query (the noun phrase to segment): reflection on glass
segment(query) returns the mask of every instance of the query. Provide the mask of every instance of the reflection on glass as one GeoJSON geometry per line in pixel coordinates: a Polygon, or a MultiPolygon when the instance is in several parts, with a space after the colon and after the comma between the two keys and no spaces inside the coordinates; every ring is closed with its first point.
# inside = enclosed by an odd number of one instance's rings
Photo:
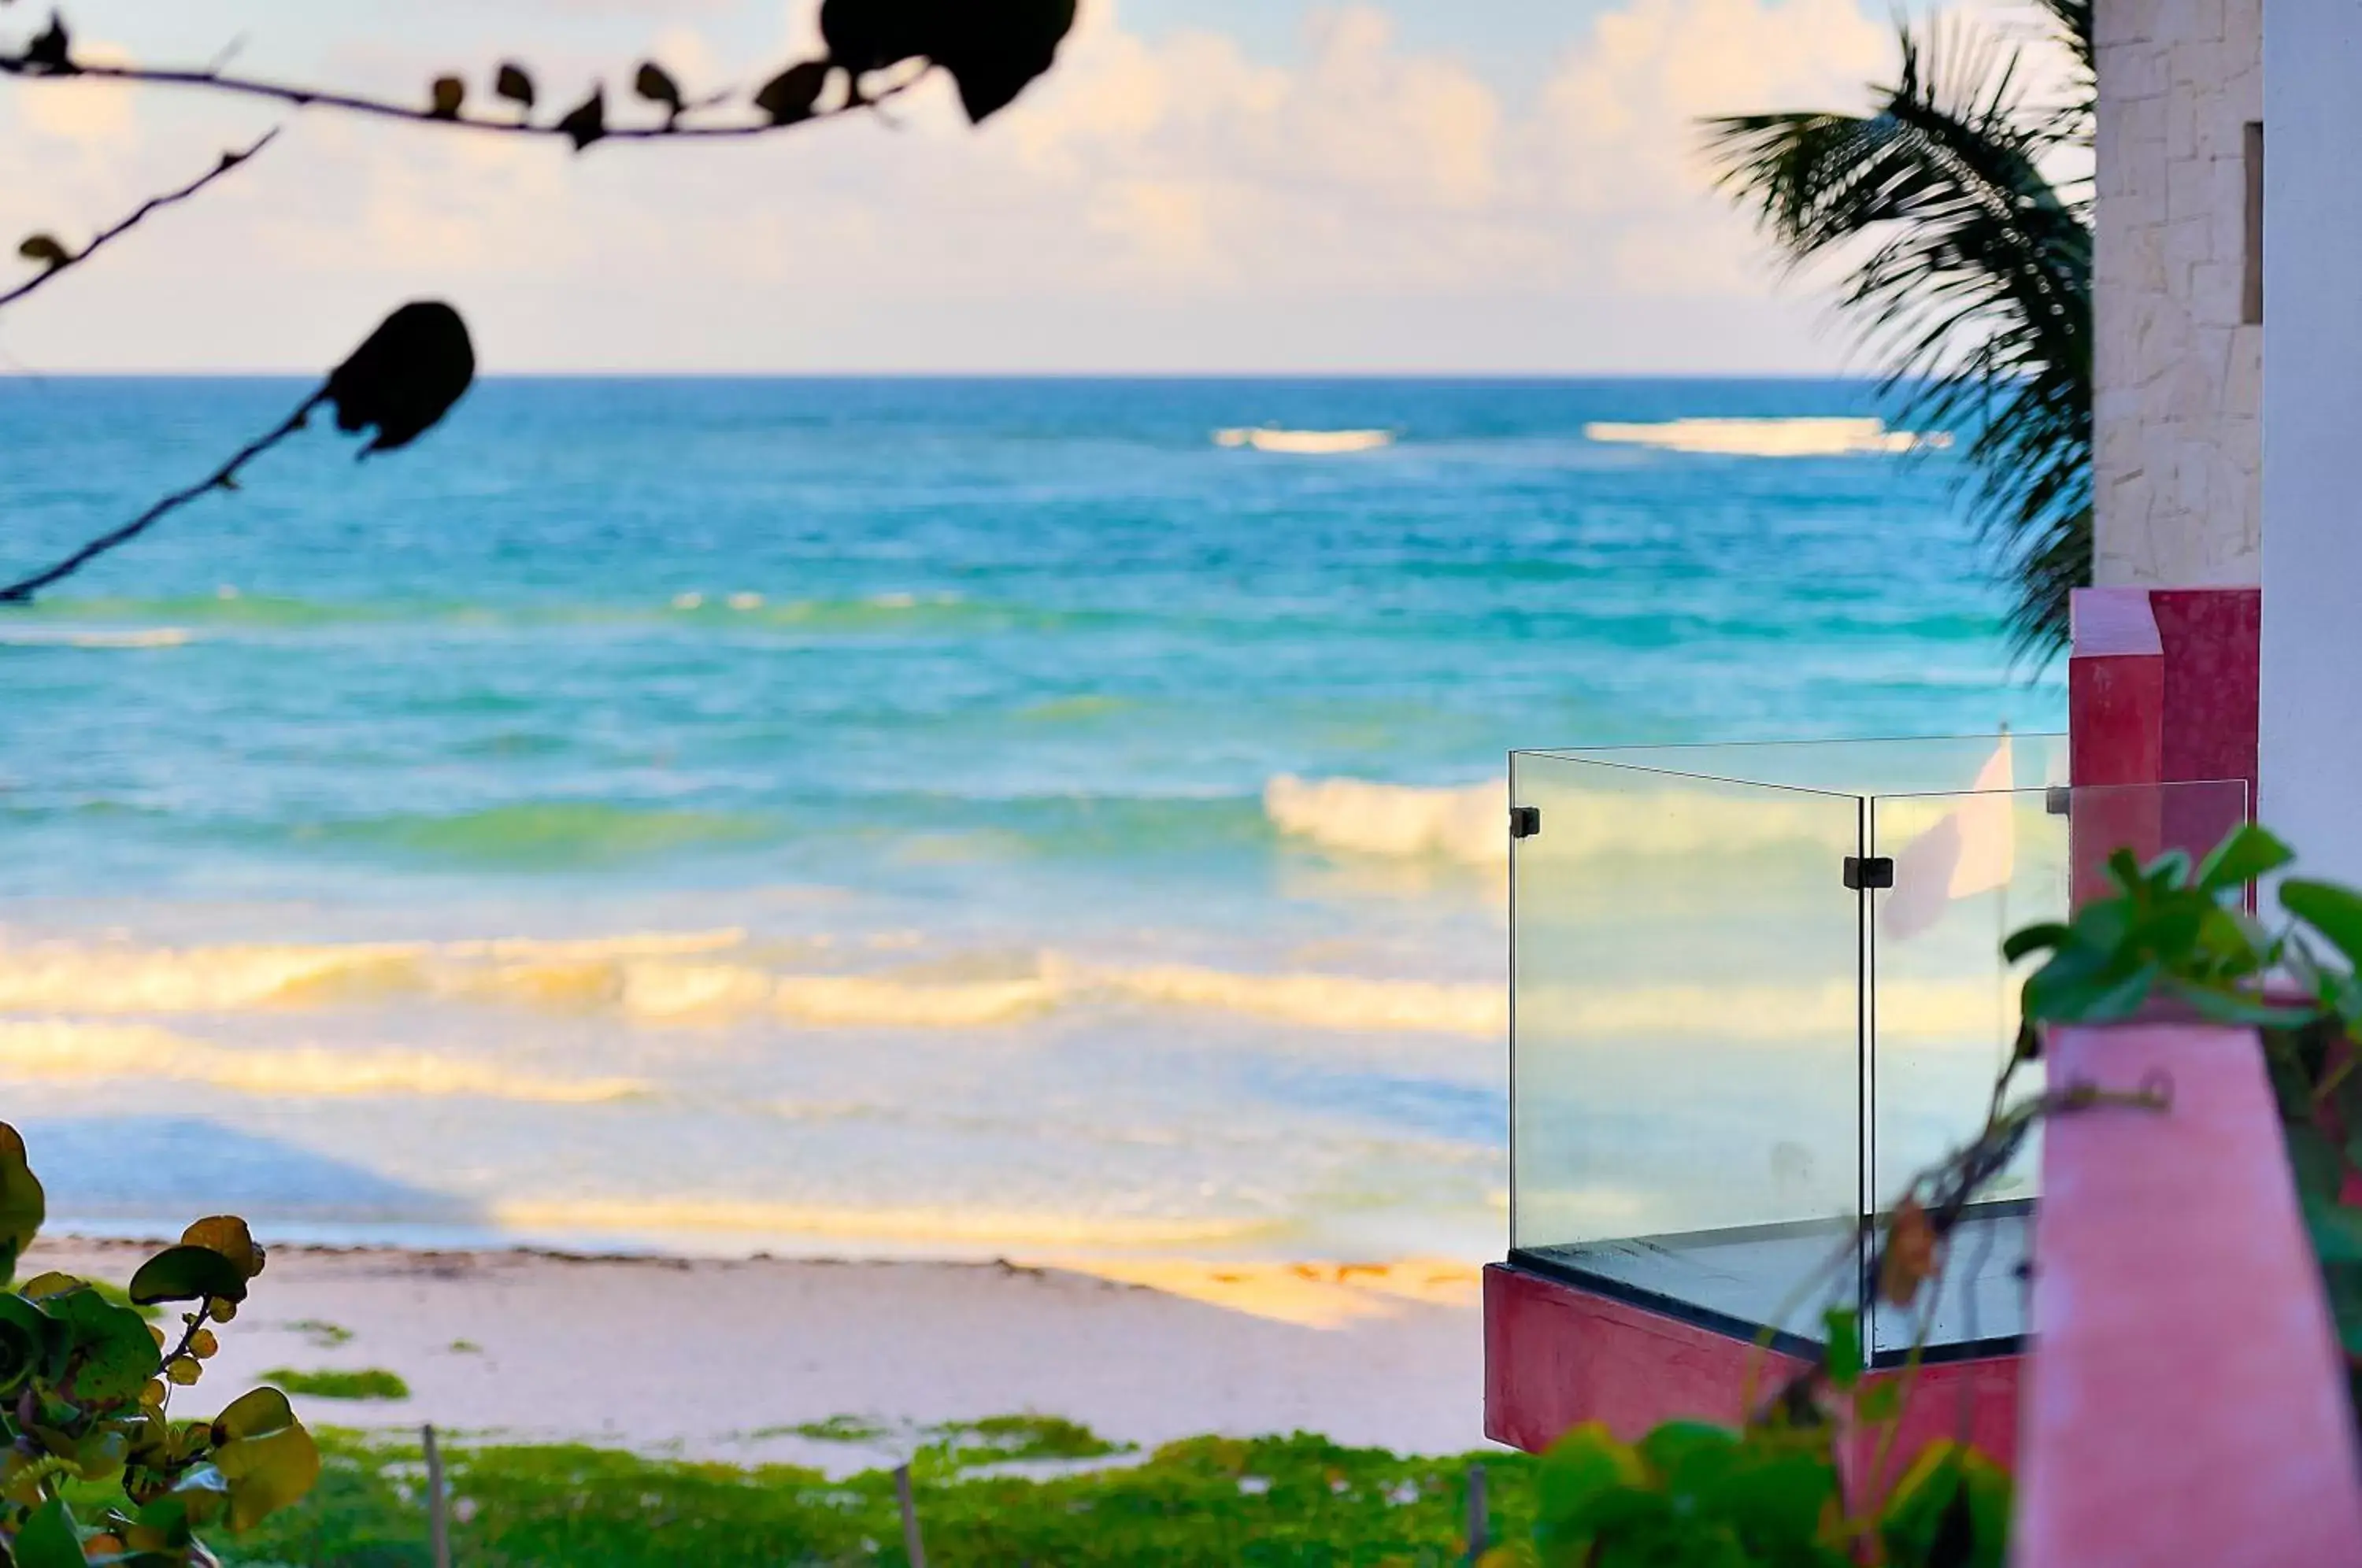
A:
{"type": "MultiPolygon", "coordinates": [[[[2066,916],[2119,845],[2147,858],[2171,847],[2201,856],[2247,814],[2244,782],[2068,790],[2056,736],[1523,754],[1512,758],[1512,804],[1539,811],[1539,830],[1513,849],[1512,1246],[1522,1261],[1732,1331],[1816,1337],[1825,1307],[1862,1309],[1878,1353],[2010,1339],[2023,1332],[2026,1252],[2039,1164],[2038,1137],[2021,1151],[1952,1235],[1941,1286],[1906,1313],[1863,1300],[1851,1239],[1857,1227],[1979,1133],[2017,1034],[2017,982],[1999,954],[2010,930],[2066,916]],[[1849,888],[1847,866],[1892,861],[1891,885],[1849,888]]],[[[2039,1069],[2021,1076],[2015,1093],[2039,1092],[2039,1069]]]]}
{"type": "Polygon", "coordinates": [[[1540,811],[1540,833],[1516,843],[1513,1239],[1516,1247],[1584,1274],[1751,1325],[1773,1320],[1805,1274],[1848,1230],[1859,1207],[1860,1079],[1858,898],[1843,885],[1844,860],[1860,853],[1860,807],[1857,798],[1717,780],[1562,756],[1518,756],[1511,770],[1514,804],[1540,811]]]}

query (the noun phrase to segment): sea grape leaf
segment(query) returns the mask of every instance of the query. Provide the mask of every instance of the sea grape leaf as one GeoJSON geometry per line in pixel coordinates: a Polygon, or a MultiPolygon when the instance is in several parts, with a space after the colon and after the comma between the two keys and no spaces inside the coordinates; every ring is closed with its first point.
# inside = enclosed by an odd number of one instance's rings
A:
{"type": "Polygon", "coordinates": [[[146,1320],[131,1308],[119,1306],[86,1287],[56,1297],[45,1310],[70,1334],[72,1344],[70,1382],[72,1397],[81,1404],[102,1407],[130,1402],[160,1369],[161,1359],[146,1320]]]}
{"type": "Polygon", "coordinates": [[[397,308],[330,376],[321,394],[337,407],[337,426],[349,434],[374,425],[376,433],[361,455],[405,447],[438,422],[471,384],[476,363],[465,322],[450,305],[438,301],[416,301],[397,308]]]}
{"type": "Polygon", "coordinates": [[[0,1283],[13,1277],[16,1260],[37,1235],[46,1217],[45,1190],[29,1167],[26,1145],[20,1133],[11,1125],[0,1121],[0,1283]]]}
{"type": "Polygon", "coordinates": [[[131,1300],[139,1304],[217,1298],[236,1302],[245,1299],[249,1278],[235,1261],[206,1246],[181,1244],[167,1249],[148,1260],[134,1275],[127,1288],[131,1300]]]}
{"type": "Polygon", "coordinates": [[[229,1258],[249,1280],[263,1272],[267,1254],[254,1242],[247,1222],[237,1216],[213,1216],[195,1220],[184,1230],[181,1243],[206,1247],[229,1258]]]}
{"type": "Polygon", "coordinates": [[[245,1437],[236,1437],[215,1448],[212,1461],[226,1482],[229,1496],[229,1529],[241,1533],[278,1510],[300,1501],[310,1490],[323,1468],[320,1453],[311,1435],[298,1423],[245,1437]]]}
{"type": "Polygon", "coordinates": [[[61,1371],[66,1335],[39,1304],[18,1294],[0,1294],[0,1397],[12,1394],[32,1376],[50,1382],[61,1371]]]}

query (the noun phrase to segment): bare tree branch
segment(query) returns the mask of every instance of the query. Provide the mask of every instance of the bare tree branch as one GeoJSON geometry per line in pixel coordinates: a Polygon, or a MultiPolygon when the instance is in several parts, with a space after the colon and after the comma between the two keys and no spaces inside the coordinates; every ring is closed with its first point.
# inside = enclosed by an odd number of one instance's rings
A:
{"type": "Polygon", "coordinates": [[[727,95],[711,96],[681,106],[657,125],[607,127],[602,113],[588,127],[580,117],[595,104],[603,105],[602,89],[594,87],[590,98],[558,120],[542,122],[491,117],[431,103],[411,104],[361,94],[233,75],[214,67],[174,69],[65,61],[29,46],[16,54],[0,53],[0,74],[55,81],[78,80],[190,88],[276,101],[297,106],[331,108],[359,115],[491,133],[566,140],[580,149],[598,140],[744,139],[867,109],[911,88],[932,66],[923,68],[874,94],[862,91],[858,82],[843,102],[828,108],[807,105],[795,112],[774,112],[766,119],[723,125],[679,124],[681,112],[707,109],[727,101],[727,95]]]}
{"type": "Polygon", "coordinates": [[[149,199],[128,215],[97,234],[79,250],[66,253],[34,278],[0,294],[0,309],[22,299],[65,271],[89,259],[95,251],[138,225],[152,212],[186,200],[251,159],[281,133],[276,127],[245,149],[224,151],[215,167],[185,186],[149,199]]]}
{"type": "Polygon", "coordinates": [[[36,593],[75,572],[94,558],[134,539],[169,513],[215,489],[235,490],[237,471],[263,452],[305,426],[311,414],[329,394],[325,384],[273,430],[248,444],[206,479],[161,499],[132,521],[95,539],[51,567],[0,589],[0,604],[29,604],[36,593]]]}

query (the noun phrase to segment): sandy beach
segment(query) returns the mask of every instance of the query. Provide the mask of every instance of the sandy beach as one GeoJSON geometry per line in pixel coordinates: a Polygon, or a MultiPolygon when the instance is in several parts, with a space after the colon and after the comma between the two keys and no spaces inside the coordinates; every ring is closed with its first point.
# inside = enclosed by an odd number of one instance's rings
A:
{"type": "MultiPolygon", "coordinates": [[[[208,1408],[270,1369],[386,1368],[403,1377],[413,1397],[394,1402],[304,1401],[307,1419],[323,1426],[437,1429],[521,1441],[576,1440],[688,1457],[815,1464],[837,1472],[895,1461],[905,1438],[866,1446],[815,1441],[782,1429],[852,1415],[900,1432],[937,1422],[1021,1412],[1065,1417],[1142,1448],[1202,1432],[1246,1436],[1301,1430],[1405,1452],[1456,1452],[1481,1446],[1481,1331],[1474,1275],[1465,1264],[1300,1265],[1145,1263],[1090,1268],[984,1264],[585,1258],[529,1252],[417,1253],[275,1247],[252,1300],[221,1336],[223,1350],[201,1386],[174,1408],[208,1408]]],[[[23,1265],[124,1280],[149,1249],[140,1243],[59,1240],[40,1242],[23,1265]]]]}

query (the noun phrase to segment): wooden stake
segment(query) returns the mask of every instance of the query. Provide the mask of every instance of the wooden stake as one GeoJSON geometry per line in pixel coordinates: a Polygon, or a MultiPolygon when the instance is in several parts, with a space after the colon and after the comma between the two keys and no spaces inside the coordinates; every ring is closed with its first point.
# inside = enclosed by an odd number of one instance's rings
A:
{"type": "Polygon", "coordinates": [[[1485,1472],[1482,1463],[1471,1464],[1468,1474],[1467,1510],[1468,1562],[1473,1564],[1480,1561],[1489,1547],[1489,1512],[1485,1472]]]}
{"type": "Polygon", "coordinates": [[[427,1485],[431,1559],[434,1568],[451,1568],[451,1559],[444,1474],[434,1429],[430,1423],[421,1429],[427,1485]]]}
{"type": "Polygon", "coordinates": [[[895,1474],[897,1495],[900,1511],[906,1553],[911,1568],[925,1568],[925,1552],[915,1507],[910,1465],[906,1463],[897,1467],[895,1474]]]}

